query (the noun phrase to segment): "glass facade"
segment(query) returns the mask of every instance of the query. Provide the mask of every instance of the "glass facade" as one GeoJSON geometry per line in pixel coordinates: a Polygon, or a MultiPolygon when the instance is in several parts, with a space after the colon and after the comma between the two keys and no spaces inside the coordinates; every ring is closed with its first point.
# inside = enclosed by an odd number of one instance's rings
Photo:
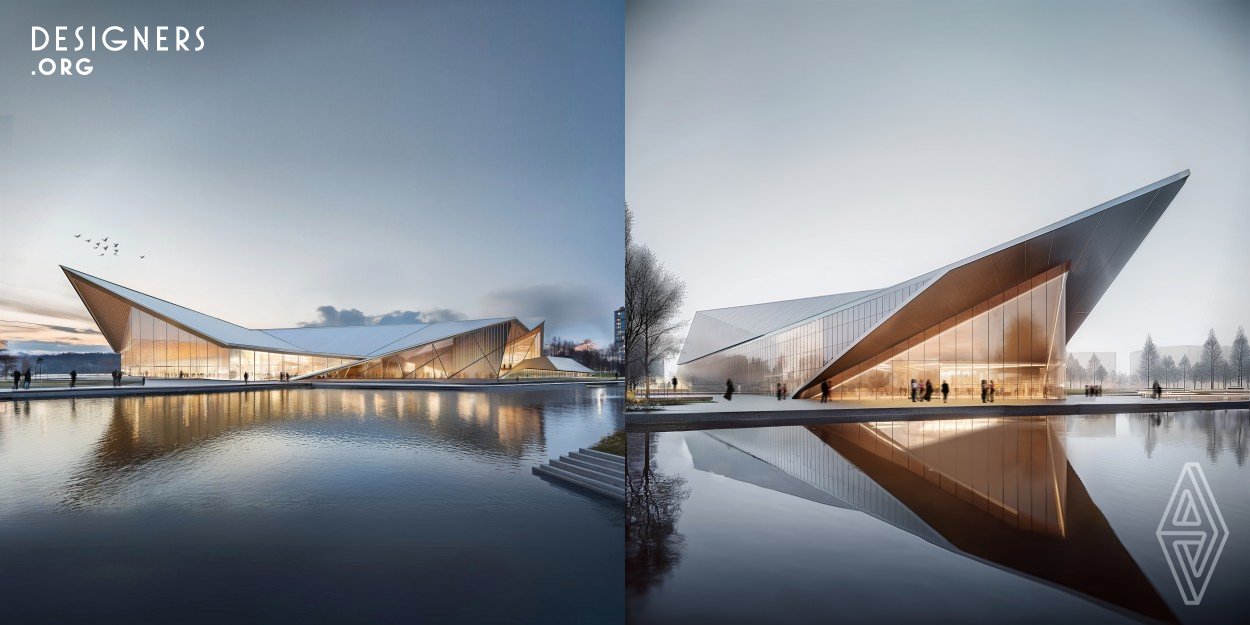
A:
{"type": "MultiPolygon", "coordinates": [[[[931,381],[936,393],[943,381],[949,383],[952,397],[961,399],[980,398],[982,380],[993,383],[997,398],[1063,398],[1064,364],[1066,359],[1065,288],[1066,273],[1061,266],[1056,268],[1007,290],[898,344],[874,358],[830,378],[831,397],[845,399],[910,398],[910,380],[931,381]]],[[[801,394],[808,398],[819,397],[819,387],[814,387],[801,394]]]]}
{"type": "MultiPolygon", "coordinates": [[[[829,378],[832,399],[863,399],[908,398],[911,380],[931,381],[936,391],[944,380],[950,385],[953,398],[979,398],[981,379],[994,382],[996,398],[1062,397],[1066,344],[1064,267],[1058,266],[902,341],[882,353],[829,378]]],[[[810,380],[893,308],[878,309],[900,299],[894,294],[885,294],[882,304],[865,303],[683,365],[678,372],[696,389],[715,392],[724,388],[726,378],[734,380],[739,392],[772,394],[780,382],[792,392],[810,380]]],[[[800,393],[801,398],[819,397],[819,384],[800,393]]]]}
{"type": "Polygon", "coordinates": [[[226,380],[241,380],[246,372],[250,380],[277,380],[282,372],[294,377],[346,364],[354,359],[311,355],[282,353],[226,347],[214,343],[134,307],[130,307],[125,343],[120,351],[123,371],[128,375],[161,378],[200,378],[226,380]]]}
{"type": "Polygon", "coordinates": [[[540,347],[542,338],[541,327],[527,332],[524,326],[513,320],[458,335],[324,373],[317,377],[352,379],[498,379],[504,365],[521,361],[515,357],[540,347]]]}
{"type": "Polygon", "coordinates": [[[814,376],[838,354],[850,346],[879,321],[902,304],[929,281],[925,280],[909,284],[856,305],[819,316],[788,329],[706,356],[680,366],[678,377],[692,388],[704,391],[724,390],[726,379],[733,379],[740,392],[766,394],[774,393],[777,383],[785,383],[790,390],[794,390],[814,376]]]}

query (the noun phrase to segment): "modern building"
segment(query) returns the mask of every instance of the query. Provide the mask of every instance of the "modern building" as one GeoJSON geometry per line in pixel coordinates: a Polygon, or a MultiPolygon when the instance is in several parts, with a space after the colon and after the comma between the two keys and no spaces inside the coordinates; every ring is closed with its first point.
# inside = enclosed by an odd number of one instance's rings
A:
{"type": "Polygon", "coordinates": [[[273,380],[285,373],[292,378],[328,378],[412,380],[499,380],[504,378],[587,377],[592,372],[571,360],[542,357],[544,323],[530,329],[515,318],[503,318],[432,323],[326,327],[306,327],[260,330],[245,328],[66,267],[61,267],[113,350],[121,354],[122,368],[128,375],[164,378],[198,378],[228,380],[273,380]]]}
{"type": "Polygon", "coordinates": [[[1076,359],[1081,366],[1086,369],[1085,376],[1078,378],[1074,377],[1070,379],[1075,381],[1079,380],[1078,386],[1095,383],[1093,378],[1094,372],[1088,370],[1088,366],[1093,356],[1097,356],[1099,364],[1108,372],[1108,375],[1118,372],[1118,353],[1113,351],[1094,351],[1090,352],[1068,352],[1068,356],[1076,359]]]}
{"type": "Polygon", "coordinates": [[[625,362],[625,342],[624,338],[625,330],[625,307],[623,305],[614,312],[614,340],[620,362],[625,362]]]}
{"type": "Polygon", "coordinates": [[[678,380],[700,391],[721,391],[731,379],[739,392],[769,394],[783,384],[791,397],[813,398],[827,385],[833,398],[863,399],[907,397],[911,380],[931,381],[936,389],[945,380],[956,397],[980,396],[981,380],[992,381],[1000,398],[1064,397],[1066,345],[1189,177],[1184,171],[977,255],[883,289],[697,312],[678,360],[678,380]]]}

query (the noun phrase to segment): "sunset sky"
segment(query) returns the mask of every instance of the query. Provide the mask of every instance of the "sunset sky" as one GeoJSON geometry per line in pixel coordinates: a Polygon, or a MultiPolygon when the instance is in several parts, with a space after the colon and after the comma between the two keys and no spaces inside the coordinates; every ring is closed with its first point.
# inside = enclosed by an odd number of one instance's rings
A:
{"type": "Polygon", "coordinates": [[[574,0],[518,3],[503,1],[405,3],[367,12],[345,3],[210,3],[182,7],[156,2],[74,8],[48,3],[6,3],[0,7],[0,338],[16,350],[108,349],[58,266],[62,264],[247,327],[288,327],[322,321],[324,307],[372,318],[395,312],[425,319],[511,316],[546,319],[549,334],[610,343],[613,311],[623,302],[623,6],[574,0]],[[114,26],[204,26],[204,51],[31,52],[31,26],[114,26]],[[94,70],[89,76],[30,76],[40,58],[90,56],[94,70]],[[107,235],[120,253],[101,256],[92,244],[107,235]]]}

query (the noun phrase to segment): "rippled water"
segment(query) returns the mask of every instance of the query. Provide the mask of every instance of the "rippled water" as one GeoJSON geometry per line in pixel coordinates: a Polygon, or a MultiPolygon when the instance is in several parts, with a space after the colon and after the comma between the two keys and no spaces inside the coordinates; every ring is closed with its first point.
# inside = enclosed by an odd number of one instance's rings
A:
{"type": "Polygon", "coordinates": [[[451,622],[619,622],[622,618],[621,505],[556,486],[531,474],[531,466],[597,440],[621,425],[619,390],[596,388],[553,391],[506,389],[489,392],[357,390],[291,390],[163,397],[6,402],[0,406],[0,606],[4,622],[44,622],[60,618],[174,622],[235,622],[241,620],[451,622]]]}
{"type": "Polygon", "coordinates": [[[1208,623],[1239,621],[1250,611],[1250,495],[1250,413],[1243,410],[1144,415],[962,419],[630,435],[631,500],[627,552],[628,614],[635,623],[717,623],[906,622],[1157,622],[1208,623]],[[1155,533],[1184,465],[1199,463],[1230,534],[1199,605],[1185,605],[1155,533]]]}

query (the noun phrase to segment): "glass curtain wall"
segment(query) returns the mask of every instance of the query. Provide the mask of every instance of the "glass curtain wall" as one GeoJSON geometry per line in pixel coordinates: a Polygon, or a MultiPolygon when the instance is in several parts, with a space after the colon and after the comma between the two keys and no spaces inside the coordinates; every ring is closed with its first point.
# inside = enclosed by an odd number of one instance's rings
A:
{"type": "Polygon", "coordinates": [[[514,322],[509,321],[426,344],[328,372],[320,377],[347,379],[497,379],[514,322]]]}
{"type": "MultiPolygon", "coordinates": [[[[910,398],[910,380],[932,383],[936,394],[943,380],[950,385],[952,397],[960,399],[980,398],[982,380],[993,383],[997,398],[1061,398],[1064,394],[1066,347],[1064,268],[1060,266],[1001,293],[898,344],[875,357],[830,378],[831,397],[838,399],[910,398]]],[[[814,387],[801,394],[808,398],[819,397],[819,387],[814,387]]]]}
{"type": "Polygon", "coordinates": [[[121,351],[122,369],[126,375],[160,378],[198,378],[228,380],[241,380],[246,371],[250,380],[277,380],[283,372],[294,377],[345,364],[353,359],[302,354],[288,354],[224,347],[166,322],[135,307],[130,307],[127,343],[121,351]]]}
{"type": "Polygon", "coordinates": [[[815,375],[838,354],[849,346],[885,316],[903,303],[929,281],[925,280],[906,285],[853,306],[825,314],[791,328],[697,359],[679,367],[678,376],[680,382],[700,391],[723,391],[727,378],[733,380],[738,392],[772,394],[780,382],[792,392],[815,375]]]}

